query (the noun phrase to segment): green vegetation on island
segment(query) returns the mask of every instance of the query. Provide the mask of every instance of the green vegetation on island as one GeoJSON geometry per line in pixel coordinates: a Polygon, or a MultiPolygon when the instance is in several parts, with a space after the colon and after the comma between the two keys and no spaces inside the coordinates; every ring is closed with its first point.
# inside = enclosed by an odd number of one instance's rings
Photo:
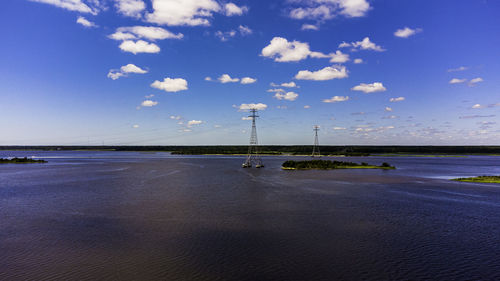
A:
{"type": "Polygon", "coordinates": [[[500,176],[476,176],[478,177],[461,178],[451,179],[454,181],[469,182],[488,183],[500,183],[500,176]]]}
{"type": "Polygon", "coordinates": [[[379,166],[374,165],[370,165],[364,162],[360,164],[351,162],[337,161],[323,160],[319,160],[299,161],[287,160],[282,165],[282,169],[289,170],[297,170],[320,169],[395,169],[395,167],[387,163],[383,163],[379,166]]]}
{"type": "Polygon", "coordinates": [[[0,164],[16,164],[35,163],[47,163],[47,161],[43,160],[38,160],[25,157],[24,158],[20,158],[14,157],[16,158],[0,158],[0,164]]]}

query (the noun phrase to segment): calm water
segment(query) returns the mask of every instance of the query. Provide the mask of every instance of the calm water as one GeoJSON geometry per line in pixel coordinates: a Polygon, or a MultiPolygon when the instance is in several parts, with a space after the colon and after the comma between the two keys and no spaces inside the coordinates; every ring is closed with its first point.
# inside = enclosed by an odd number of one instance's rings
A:
{"type": "Polygon", "coordinates": [[[165,153],[105,152],[24,152],[0,151],[0,156],[34,156],[49,160],[48,164],[0,165],[0,280],[7,280],[283,280],[429,280],[500,280],[500,184],[451,183],[448,178],[500,173],[500,157],[434,158],[408,157],[383,157],[343,158],[351,161],[379,164],[387,161],[399,168],[393,171],[375,170],[280,171],[281,162],[294,157],[264,157],[265,169],[241,169],[242,157],[171,156],[165,153]]]}

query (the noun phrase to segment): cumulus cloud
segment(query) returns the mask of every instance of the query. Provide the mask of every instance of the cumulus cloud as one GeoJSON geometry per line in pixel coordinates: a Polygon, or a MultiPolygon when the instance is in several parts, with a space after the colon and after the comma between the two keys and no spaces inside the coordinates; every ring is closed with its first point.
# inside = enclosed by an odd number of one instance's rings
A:
{"type": "Polygon", "coordinates": [[[369,3],[365,0],[335,0],[319,1],[298,0],[294,1],[289,1],[294,4],[298,4],[300,6],[290,9],[289,16],[294,19],[308,19],[320,21],[331,19],[339,15],[342,15],[346,17],[364,17],[370,8],[369,3]]]}
{"type": "Polygon", "coordinates": [[[404,27],[403,29],[399,29],[394,32],[394,35],[397,37],[403,38],[407,38],[420,32],[422,32],[422,30],[423,29],[419,28],[412,29],[408,27],[404,27]]]}
{"type": "Polygon", "coordinates": [[[215,32],[215,36],[219,38],[223,42],[228,40],[230,38],[235,36],[236,35],[236,31],[235,30],[232,30],[224,32],[222,31],[217,31],[215,32]]]}
{"type": "Polygon", "coordinates": [[[277,62],[292,62],[299,61],[309,58],[330,58],[330,62],[343,63],[349,60],[349,55],[345,54],[338,50],[335,53],[325,54],[321,52],[311,51],[308,43],[297,41],[289,41],[285,38],[279,37],[274,37],[267,46],[262,49],[261,54],[262,56],[272,58],[277,62]]]}
{"type": "Polygon", "coordinates": [[[241,84],[251,84],[256,82],[258,80],[250,77],[243,77],[241,80],[241,84]]]}
{"type": "Polygon", "coordinates": [[[359,85],[355,86],[350,90],[357,91],[361,91],[365,93],[370,93],[377,92],[386,91],[386,89],[381,82],[375,82],[370,84],[362,83],[359,85]]]}
{"type": "Polygon", "coordinates": [[[356,58],[356,60],[355,58],[353,62],[356,64],[360,64],[364,62],[363,61],[361,58],[356,58]]]}
{"type": "Polygon", "coordinates": [[[388,101],[393,102],[400,102],[405,100],[405,97],[398,97],[394,98],[390,98],[390,100],[388,101]]]}
{"type": "Polygon", "coordinates": [[[281,93],[282,91],[284,94],[285,90],[277,88],[275,89],[268,89],[267,92],[281,93]]]}
{"type": "Polygon", "coordinates": [[[148,71],[137,66],[133,64],[128,64],[126,65],[121,67],[120,70],[110,70],[107,76],[107,77],[113,79],[111,80],[115,80],[123,76],[126,76],[126,74],[131,73],[144,74],[148,72],[148,71]]]}
{"type": "Polygon", "coordinates": [[[134,54],[141,53],[156,53],[160,52],[160,47],[153,43],[149,43],[145,41],[141,40],[135,41],[127,40],[122,42],[119,46],[120,49],[126,52],[130,52],[134,54]]]}
{"type": "Polygon", "coordinates": [[[136,18],[140,18],[141,17],[141,13],[145,10],[146,7],[144,1],[140,0],[114,0],[116,1],[115,6],[118,12],[123,15],[136,18]]]}
{"type": "Polygon", "coordinates": [[[282,83],[281,86],[283,87],[287,87],[291,88],[298,87],[295,82],[292,81],[288,83],[282,83]]]}
{"type": "Polygon", "coordinates": [[[481,82],[485,81],[480,77],[476,77],[478,78],[474,78],[469,81],[469,86],[473,86],[480,82],[481,82]]]}
{"type": "Polygon", "coordinates": [[[347,54],[342,53],[342,52],[338,50],[334,53],[331,53],[330,56],[331,57],[330,62],[333,63],[344,63],[348,61],[349,61],[349,55],[347,54]]]}
{"type": "Polygon", "coordinates": [[[222,74],[218,79],[219,82],[224,83],[235,83],[240,81],[240,79],[238,78],[231,78],[230,75],[226,74],[222,74]]]}
{"type": "Polygon", "coordinates": [[[312,107],[310,105],[306,105],[305,104],[304,109],[308,109],[312,107]]]}
{"type": "Polygon", "coordinates": [[[226,16],[238,16],[242,15],[248,11],[248,7],[244,6],[242,6],[240,7],[233,3],[226,3],[224,7],[224,11],[226,16]]]}
{"type": "Polygon", "coordinates": [[[210,25],[209,19],[212,18],[214,12],[220,12],[223,10],[216,0],[152,0],[152,4],[153,12],[145,15],[146,21],[162,25],[179,26],[206,26],[210,25]]]}
{"type": "Polygon", "coordinates": [[[317,25],[309,24],[303,24],[301,28],[301,30],[319,30],[319,27],[317,25]]]}
{"type": "Polygon", "coordinates": [[[30,0],[28,1],[35,2],[44,3],[48,4],[61,8],[82,13],[89,13],[95,15],[99,12],[98,5],[93,6],[85,3],[81,0],[30,0]]]}
{"type": "Polygon", "coordinates": [[[472,106],[472,109],[478,109],[487,108],[491,108],[500,106],[500,103],[496,103],[494,104],[490,104],[486,105],[476,104],[472,106]]]}
{"type": "Polygon", "coordinates": [[[456,84],[463,83],[467,81],[466,79],[462,79],[454,78],[450,80],[449,83],[450,84],[456,84]]]}
{"type": "Polygon", "coordinates": [[[174,120],[178,120],[182,119],[182,116],[178,115],[177,116],[173,115],[169,117],[170,119],[174,120]]]}
{"type": "Polygon", "coordinates": [[[295,75],[295,79],[304,80],[310,80],[321,81],[335,79],[340,79],[348,77],[347,71],[344,66],[335,65],[330,67],[326,67],[320,70],[312,72],[308,70],[301,70],[295,75]]]}
{"type": "Polygon", "coordinates": [[[125,40],[137,39],[141,38],[151,40],[176,39],[181,39],[185,36],[181,33],[175,34],[165,29],[160,27],[148,26],[132,26],[130,27],[120,27],[116,29],[115,33],[109,35],[109,38],[122,41],[125,40]]]}
{"type": "Polygon", "coordinates": [[[154,81],[151,85],[151,87],[166,91],[167,92],[176,92],[189,89],[188,88],[188,84],[186,80],[181,78],[176,78],[172,79],[167,77],[162,81],[157,81],[159,80],[154,81]]]}
{"type": "Polygon", "coordinates": [[[385,107],[385,111],[390,112],[392,112],[394,110],[390,107],[385,107]]]}
{"type": "Polygon", "coordinates": [[[206,81],[213,81],[211,77],[208,76],[203,79],[206,81]]]}
{"type": "Polygon", "coordinates": [[[369,37],[365,37],[363,40],[349,43],[343,42],[339,45],[339,48],[351,47],[353,51],[354,50],[371,50],[381,52],[386,50],[382,48],[382,47],[370,41],[369,37]]]}
{"type": "Polygon", "coordinates": [[[94,23],[81,16],[79,16],[76,21],[78,23],[86,27],[96,27],[98,26],[94,23]]]}
{"type": "Polygon", "coordinates": [[[327,103],[331,103],[342,102],[346,101],[350,99],[349,96],[333,96],[332,98],[328,99],[323,99],[322,102],[327,103]]]}
{"type": "Polygon", "coordinates": [[[205,123],[201,120],[191,120],[187,122],[187,127],[189,127],[189,128],[195,125],[199,125],[203,123],[205,123]]]}
{"type": "Polygon", "coordinates": [[[146,100],[142,102],[141,105],[143,107],[150,107],[155,106],[159,103],[158,102],[150,100],[146,100]]]}
{"type": "Polygon", "coordinates": [[[468,67],[463,66],[459,66],[461,67],[450,69],[448,69],[447,72],[454,72],[463,71],[468,69],[468,67]]]}
{"type": "Polygon", "coordinates": [[[239,30],[241,35],[243,36],[252,34],[254,32],[247,26],[239,25],[238,30],[239,30]]]}
{"type": "Polygon", "coordinates": [[[265,110],[267,107],[267,105],[262,103],[251,103],[249,104],[242,104],[239,106],[234,106],[237,108],[241,111],[244,111],[252,109],[263,110],[265,110]]]}
{"type": "Polygon", "coordinates": [[[293,92],[288,92],[284,94],[280,93],[275,93],[274,98],[279,99],[277,100],[282,100],[295,101],[298,97],[299,95],[297,93],[293,92]]]}

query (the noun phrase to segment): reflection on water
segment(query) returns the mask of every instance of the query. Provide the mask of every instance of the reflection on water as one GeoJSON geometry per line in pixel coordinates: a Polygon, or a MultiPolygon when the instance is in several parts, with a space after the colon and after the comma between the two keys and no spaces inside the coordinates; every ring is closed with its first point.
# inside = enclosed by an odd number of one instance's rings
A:
{"type": "Polygon", "coordinates": [[[4,155],[51,157],[49,164],[0,165],[0,280],[56,280],[87,279],[154,280],[296,280],[426,279],[457,280],[500,279],[500,185],[459,183],[436,178],[468,175],[499,174],[496,157],[441,158],[371,157],[348,160],[377,164],[388,162],[397,166],[399,170],[280,171],[284,157],[265,157],[266,169],[241,169],[242,157],[171,156],[165,153],[147,154],[128,152],[0,152],[4,155]]]}

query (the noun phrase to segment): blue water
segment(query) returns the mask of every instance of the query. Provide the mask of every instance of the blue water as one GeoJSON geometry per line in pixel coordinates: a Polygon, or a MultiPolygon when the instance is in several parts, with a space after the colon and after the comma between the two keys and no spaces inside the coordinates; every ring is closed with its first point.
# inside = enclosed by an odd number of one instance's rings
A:
{"type": "Polygon", "coordinates": [[[62,151],[0,151],[0,157],[31,157],[49,160],[47,164],[0,164],[0,280],[330,280],[500,280],[500,184],[485,184],[454,182],[447,179],[456,177],[500,174],[500,156],[471,156],[464,158],[401,157],[340,157],[332,159],[379,164],[386,162],[396,166],[397,170],[372,170],[284,171],[279,168],[283,161],[307,157],[264,157],[265,169],[242,169],[243,156],[182,156],[165,153],[62,151]]]}

